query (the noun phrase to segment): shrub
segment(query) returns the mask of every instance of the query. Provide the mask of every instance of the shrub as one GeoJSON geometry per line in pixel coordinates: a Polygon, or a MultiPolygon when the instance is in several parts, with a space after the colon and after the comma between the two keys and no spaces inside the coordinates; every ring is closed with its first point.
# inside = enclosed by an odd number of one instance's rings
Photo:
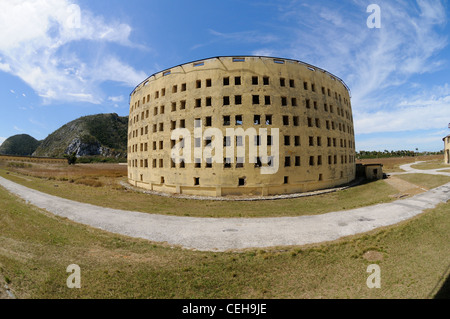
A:
{"type": "Polygon", "coordinates": [[[33,166],[30,164],[26,164],[22,162],[10,162],[9,164],[8,162],[8,167],[17,168],[30,168],[33,166]]]}
{"type": "Polygon", "coordinates": [[[97,180],[91,179],[80,179],[75,181],[75,184],[80,184],[93,187],[101,187],[105,185],[101,182],[97,180]]]}
{"type": "Polygon", "coordinates": [[[75,165],[77,161],[76,152],[74,152],[68,155],[64,155],[65,158],[67,158],[69,166],[70,165],[75,165]]]}

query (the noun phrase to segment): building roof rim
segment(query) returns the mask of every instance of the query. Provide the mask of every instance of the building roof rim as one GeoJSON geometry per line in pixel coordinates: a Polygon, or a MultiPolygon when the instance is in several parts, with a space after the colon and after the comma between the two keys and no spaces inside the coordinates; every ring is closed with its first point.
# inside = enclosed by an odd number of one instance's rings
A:
{"type": "Polygon", "coordinates": [[[340,78],[326,70],[306,62],[299,60],[288,58],[277,57],[271,56],[247,55],[226,55],[224,56],[214,56],[206,58],[196,60],[176,65],[172,67],[161,70],[152,74],[146,78],[141,82],[131,91],[130,96],[144,83],[148,81],[152,77],[160,73],[163,73],[175,68],[189,64],[207,60],[217,59],[224,58],[241,58],[245,57],[254,58],[259,58],[276,59],[293,61],[301,64],[307,66],[320,70],[327,74],[331,75],[344,85],[344,86],[348,91],[351,98],[351,91],[347,84],[340,78]]]}

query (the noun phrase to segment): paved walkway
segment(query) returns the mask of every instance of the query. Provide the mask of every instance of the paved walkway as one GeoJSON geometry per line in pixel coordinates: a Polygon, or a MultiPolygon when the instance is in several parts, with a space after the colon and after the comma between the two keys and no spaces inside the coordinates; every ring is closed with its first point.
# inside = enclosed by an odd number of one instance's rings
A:
{"type": "MultiPolygon", "coordinates": [[[[450,200],[450,183],[421,194],[409,198],[388,203],[344,211],[310,216],[263,218],[201,218],[158,215],[106,208],[73,201],[46,194],[20,185],[0,177],[0,185],[12,193],[22,198],[28,203],[74,221],[111,232],[138,238],[142,238],[156,242],[166,242],[171,245],[176,245],[191,249],[210,251],[220,251],[261,247],[301,245],[335,240],[342,237],[366,232],[384,226],[392,225],[411,218],[440,203],[450,200]]],[[[411,169],[409,164],[401,167],[409,172],[436,173],[435,171],[420,171],[411,169]]],[[[450,176],[449,172],[440,174],[450,176]]]]}

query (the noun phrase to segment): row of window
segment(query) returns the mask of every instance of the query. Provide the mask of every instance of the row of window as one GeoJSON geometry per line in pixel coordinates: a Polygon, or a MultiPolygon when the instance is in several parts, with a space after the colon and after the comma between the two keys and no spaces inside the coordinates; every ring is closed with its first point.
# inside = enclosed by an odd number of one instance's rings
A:
{"type": "MultiPolygon", "coordinates": [[[[283,138],[284,146],[295,146],[297,147],[301,146],[301,140],[300,136],[293,136],[285,135],[283,138]]],[[[141,143],[139,144],[134,144],[128,147],[129,154],[130,153],[145,152],[149,151],[148,143],[141,143]]],[[[309,146],[322,146],[322,137],[309,136],[308,139],[309,146]]],[[[353,148],[353,141],[344,139],[339,139],[339,144],[340,148],[353,148]]],[[[326,143],[327,147],[338,147],[338,139],[336,138],[327,137],[327,141],[326,143]]],[[[161,141],[153,141],[153,150],[164,150],[164,141],[160,140],[161,141]]],[[[240,147],[244,146],[244,136],[235,136],[235,144],[232,146],[240,147]]],[[[231,137],[226,135],[223,139],[223,147],[231,147],[231,137]]],[[[212,147],[212,137],[206,137],[204,140],[204,147],[212,147]]],[[[202,138],[194,138],[194,147],[197,148],[202,147],[202,138]]],[[[255,136],[254,143],[255,146],[262,146],[262,140],[261,136],[255,136]]],[[[267,146],[273,146],[273,139],[271,135],[267,135],[267,146]]],[[[179,143],[180,148],[185,148],[185,140],[180,138],[179,143]]],[[[170,148],[173,149],[176,145],[176,141],[171,139],[170,148]]]]}
{"type": "MultiPolygon", "coordinates": [[[[233,82],[235,86],[240,86],[243,82],[242,76],[236,76],[234,77],[223,77],[222,82],[222,86],[229,86],[233,82]]],[[[254,85],[258,85],[262,83],[265,87],[266,86],[270,85],[270,77],[264,75],[261,82],[260,77],[256,76],[252,76],[249,84],[254,85]]],[[[196,80],[193,86],[195,89],[199,89],[203,87],[212,87],[212,79],[207,79],[203,81],[201,80],[196,80]]],[[[280,87],[286,87],[288,86],[292,88],[296,88],[296,83],[294,79],[279,78],[279,83],[280,87]]],[[[183,92],[187,90],[187,83],[183,83],[180,85],[173,85],[171,91],[172,93],[176,93],[179,91],[183,92]]],[[[153,95],[153,99],[157,100],[161,97],[165,97],[168,92],[165,87],[163,89],[155,91],[153,95]]],[[[316,87],[314,83],[309,83],[305,81],[303,83],[303,90],[311,90],[312,92],[316,92],[316,87]]],[[[333,96],[331,90],[326,88],[322,85],[321,89],[322,95],[328,95],[329,97],[333,96]]],[[[151,94],[148,94],[142,98],[142,105],[150,102],[151,98],[151,94]]],[[[141,100],[137,100],[131,107],[131,111],[140,107],[141,105],[141,100]]],[[[342,99],[341,95],[334,91],[335,99],[341,103],[342,99]]],[[[344,96],[344,104],[348,106],[348,101],[344,96]]]]}
{"type": "MultiPolygon", "coordinates": [[[[328,130],[338,130],[344,133],[348,133],[353,135],[353,128],[349,125],[343,123],[327,120],[325,120],[325,128],[328,130]]],[[[252,125],[273,125],[273,115],[253,115],[252,125]]],[[[292,126],[296,127],[300,126],[300,116],[292,116],[292,121],[290,116],[285,115],[281,117],[283,126],[292,126]]],[[[197,117],[194,122],[194,127],[200,127],[203,125],[206,127],[212,127],[213,118],[209,116],[203,119],[197,117]]],[[[321,119],[307,117],[307,126],[310,128],[321,128],[322,123],[321,119]]],[[[186,120],[184,119],[170,121],[170,130],[174,130],[178,128],[186,128],[186,120]]],[[[234,126],[242,126],[244,123],[244,115],[235,115],[233,119],[234,126]]],[[[232,122],[232,117],[229,115],[222,115],[222,126],[231,126],[232,122]]],[[[153,133],[162,132],[164,131],[164,122],[163,122],[153,124],[153,133]]],[[[136,129],[129,132],[128,139],[130,140],[139,137],[139,129],[136,129]]],[[[140,136],[149,135],[149,125],[140,128],[140,136]]]]}
{"type": "MultiPolygon", "coordinates": [[[[284,156],[284,167],[300,167],[302,162],[300,156],[284,156]]],[[[133,160],[129,160],[128,166],[132,167],[149,168],[149,159],[143,159],[139,160],[135,159],[133,160]]],[[[309,167],[310,166],[320,166],[324,164],[322,154],[317,156],[311,156],[307,157],[309,167]]],[[[352,155],[340,155],[340,164],[355,163],[355,157],[352,155]]],[[[330,155],[326,157],[328,165],[338,165],[338,155],[330,155]]],[[[152,159],[152,168],[164,168],[164,159],[152,159]]],[[[243,157],[236,157],[235,163],[235,168],[244,168],[245,162],[243,157]]],[[[255,168],[260,168],[264,165],[260,157],[256,157],[254,162],[246,165],[251,165],[255,168]]],[[[232,168],[232,163],[231,158],[223,158],[223,169],[232,168]]],[[[205,160],[203,168],[212,168],[213,163],[211,158],[205,160]]],[[[202,164],[201,159],[197,158],[193,162],[194,168],[202,168],[202,164]]],[[[273,157],[269,156],[266,166],[273,167],[273,157]]],[[[185,162],[181,161],[178,165],[178,168],[185,168],[186,166],[185,162]]],[[[171,160],[170,165],[171,168],[177,168],[177,164],[171,160]]]]}
{"type": "MultiPolygon", "coordinates": [[[[239,187],[244,186],[247,184],[247,178],[245,177],[242,177],[238,178],[238,185],[239,187]]],[[[200,177],[193,177],[193,185],[196,186],[200,186],[200,177]]],[[[289,184],[289,176],[284,176],[283,179],[283,184],[289,184]]],[[[161,175],[160,182],[161,184],[165,184],[165,178],[161,175]]],[[[318,181],[322,181],[323,179],[323,174],[319,174],[318,177],[318,181]]],[[[340,179],[344,178],[344,172],[340,170],[340,179]]],[[[140,181],[143,182],[144,180],[143,174],[140,174],[140,181]]],[[[132,173],[130,173],[130,178],[132,178],[132,173]]]]}
{"type": "MultiPolygon", "coordinates": [[[[201,108],[204,104],[207,108],[213,106],[212,97],[207,97],[203,99],[199,98],[194,100],[194,108],[201,108]]],[[[129,123],[130,126],[140,121],[150,117],[150,110],[140,112],[142,113],[135,115],[129,123]]],[[[171,102],[171,111],[173,112],[177,111],[177,107],[181,110],[186,110],[186,100],[181,100],[177,106],[177,102],[171,102]]],[[[338,116],[344,117],[349,120],[352,120],[351,113],[338,106],[336,109],[338,116]]],[[[308,109],[315,108],[313,109],[318,110],[318,103],[309,99],[304,99],[304,106],[308,109]]],[[[159,114],[165,114],[166,108],[164,104],[153,108],[153,116],[157,116],[159,114]]],[[[323,108],[325,112],[334,113],[334,106],[330,104],[324,103],[323,108]]],[[[243,105],[242,95],[234,95],[234,105],[243,105]]],[[[252,105],[260,105],[260,95],[252,95],[252,105]]],[[[223,96],[222,106],[230,106],[230,96],[223,96]]],[[[272,97],[270,96],[264,96],[264,105],[271,105],[272,97]]],[[[297,108],[298,104],[297,98],[290,98],[290,105],[297,108]]],[[[281,106],[288,106],[288,97],[281,97],[281,106]]]]}

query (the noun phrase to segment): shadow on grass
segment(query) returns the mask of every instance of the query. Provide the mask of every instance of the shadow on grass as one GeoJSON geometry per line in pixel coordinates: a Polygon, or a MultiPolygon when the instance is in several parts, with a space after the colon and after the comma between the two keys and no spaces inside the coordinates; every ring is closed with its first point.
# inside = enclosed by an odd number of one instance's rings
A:
{"type": "Polygon", "coordinates": [[[439,290],[433,298],[436,299],[450,299],[450,265],[447,269],[448,270],[444,273],[448,276],[447,277],[439,290]]]}
{"type": "Polygon", "coordinates": [[[450,299],[450,275],[449,275],[441,288],[438,292],[434,297],[434,299],[450,299]]]}

